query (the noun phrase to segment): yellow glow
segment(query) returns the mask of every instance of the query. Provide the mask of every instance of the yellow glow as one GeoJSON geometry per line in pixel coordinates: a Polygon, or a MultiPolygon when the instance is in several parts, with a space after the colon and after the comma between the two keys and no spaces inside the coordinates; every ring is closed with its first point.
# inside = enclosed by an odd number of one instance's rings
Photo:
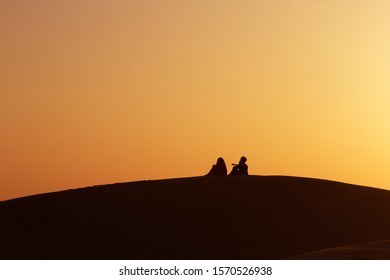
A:
{"type": "Polygon", "coordinates": [[[242,155],[247,156],[250,174],[279,174],[323,178],[390,189],[388,173],[390,165],[390,94],[390,34],[389,1],[284,0],[206,1],[137,1],[61,1],[3,1],[0,5],[0,72],[0,125],[2,129],[0,163],[2,188],[0,199],[83,186],[123,181],[204,175],[219,156],[223,156],[228,164],[238,161],[242,155]]]}

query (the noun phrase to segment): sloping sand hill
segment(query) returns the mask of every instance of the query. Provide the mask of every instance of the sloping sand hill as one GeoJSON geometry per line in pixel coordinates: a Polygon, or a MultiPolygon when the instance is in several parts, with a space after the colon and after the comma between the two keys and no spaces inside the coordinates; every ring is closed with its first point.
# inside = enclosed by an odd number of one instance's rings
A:
{"type": "Polygon", "coordinates": [[[297,256],[292,257],[291,259],[300,260],[306,260],[310,259],[315,260],[362,260],[360,259],[369,260],[390,260],[390,240],[386,240],[382,241],[376,242],[371,242],[338,247],[322,250],[317,251],[297,256]]]}
{"type": "MultiPolygon", "coordinates": [[[[310,259],[321,258],[337,259],[337,252],[323,256],[309,253],[334,248],[348,248],[349,245],[386,240],[390,240],[390,191],[315,179],[278,176],[225,176],[221,177],[201,177],[135,182],[92,187],[38,195],[0,202],[0,259],[269,259],[304,258],[310,259]]],[[[373,258],[359,252],[359,259],[373,258]]],[[[356,259],[350,254],[344,254],[345,258],[356,259]]],[[[387,252],[390,246],[386,245],[382,249],[387,252]]]]}

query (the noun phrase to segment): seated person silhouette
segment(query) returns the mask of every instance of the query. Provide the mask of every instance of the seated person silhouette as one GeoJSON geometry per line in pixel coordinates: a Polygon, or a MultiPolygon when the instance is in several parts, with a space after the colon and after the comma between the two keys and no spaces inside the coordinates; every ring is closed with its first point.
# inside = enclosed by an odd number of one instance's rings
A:
{"type": "Polygon", "coordinates": [[[217,160],[217,163],[214,165],[212,167],[210,171],[206,176],[223,175],[227,175],[227,170],[225,162],[223,158],[221,157],[220,156],[217,160]]]}
{"type": "Polygon", "coordinates": [[[232,164],[234,165],[232,170],[230,174],[228,175],[248,175],[248,167],[245,162],[247,161],[246,157],[244,156],[242,156],[238,164],[232,164]]]}

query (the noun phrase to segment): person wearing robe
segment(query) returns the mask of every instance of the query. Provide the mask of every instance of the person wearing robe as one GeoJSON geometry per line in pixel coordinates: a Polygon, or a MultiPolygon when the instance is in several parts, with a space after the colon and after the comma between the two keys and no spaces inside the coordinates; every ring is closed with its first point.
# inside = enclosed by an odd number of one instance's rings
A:
{"type": "Polygon", "coordinates": [[[217,160],[216,164],[214,164],[209,172],[206,176],[223,175],[227,175],[227,170],[225,162],[223,158],[221,157],[220,156],[217,160]]]}

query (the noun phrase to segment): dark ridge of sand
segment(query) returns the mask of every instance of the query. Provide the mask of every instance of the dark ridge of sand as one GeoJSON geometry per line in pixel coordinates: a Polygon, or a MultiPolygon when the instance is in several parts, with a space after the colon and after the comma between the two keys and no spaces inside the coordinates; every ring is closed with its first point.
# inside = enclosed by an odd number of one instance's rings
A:
{"type": "MultiPolygon", "coordinates": [[[[323,180],[281,176],[224,176],[220,177],[199,177],[112,184],[38,195],[0,202],[0,259],[285,259],[331,248],[390,239],[390,191],[323,180]]],[[[313,254],[306,259],[316,258],[313,254]]]]}
{"type": "Polygon", "coordinates": [[[292,257],[289,259],[302,260],[390,260],[390,240],[384,240],[384,241],[364,243],[327,249],[292,257]]]}

